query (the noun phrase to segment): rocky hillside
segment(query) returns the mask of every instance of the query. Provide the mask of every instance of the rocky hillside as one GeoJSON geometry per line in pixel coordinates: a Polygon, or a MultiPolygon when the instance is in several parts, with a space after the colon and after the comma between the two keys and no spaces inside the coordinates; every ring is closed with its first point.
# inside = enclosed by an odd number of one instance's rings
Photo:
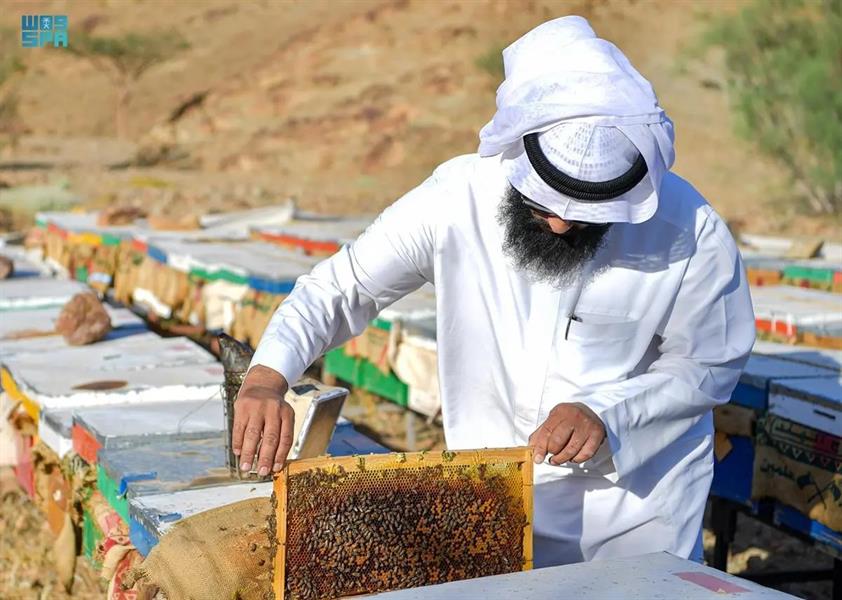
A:
{"type": "MultiPolygon", "coordinates": [[[[68,12],[73,24],[103,36],[127,31],[175,28],[189,41],[191,48],[152,70],[139,82],[131,104],[130,137],[156,176],[180,188],[258,183],[270,192],[240,203],[262,202],[294,195],[306,209],[343,213],[370,212],[382,208],[423,179],[440,161],[476,149],[478,131],[494,111],[494,92],[501,76],[499,51],[539,22],[568,13],[587,16],[599,34],[617,43],[652,82],[677,127],[677,172],[689,178],[722,213],[756,231],[820,232],[827,226],[801,218],[784,218],[774,203],[787,198],[788,186],[751,146],[734,137],[716,55],[682,69],[684,49],[695,40],[707,14],[735,10],[735,3],[712,0],[701,5],[667,0],[574,0],[570,1],[474,0],[467,2],[444,0],[261,2],[244,3],[223,1],[168,3],[165,11],[152,1],[7,2],[0,24],[15,29],[21,12],[68,12]]],[[[74,138],[113,136],[115,91],[105,76],[88,63],[60,50],[29,50],[23,55],[28,69],[20,80],[21,118],[29,135],[74,138]]],[[[96,197],[137,177],[137,169],[106,174],[75,170],[69,175],[86,194],[96,197]]]]}

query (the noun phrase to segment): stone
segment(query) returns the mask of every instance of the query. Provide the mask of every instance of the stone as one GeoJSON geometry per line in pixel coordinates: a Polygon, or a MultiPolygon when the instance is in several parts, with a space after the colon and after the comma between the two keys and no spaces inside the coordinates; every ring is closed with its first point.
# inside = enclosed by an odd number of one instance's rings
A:
{"type": "Polygon", "coordinates": [[[92,293],[84,292],[72,297],[63,308],[56,322],[56,331],[62,335],[67,343],[71,345],[86,345],[100,340],[111,331],[111,322],[110,317],[96,295],[92,293]]]}
{"type": "Polygon", "coordinates": [[[14,265],[13,261],[9,258],[5,256],[0,256],[0,280],[9,278],[13,275],[14,271],[14,265]]]}
{"type": "Polygon", "coordinates": [[[111,206],[100,211],[97,217],[97,225],[102,226],[128,225],[138,219],[146,216],[146,212],[140,208],[132,206],[111,206]]]}

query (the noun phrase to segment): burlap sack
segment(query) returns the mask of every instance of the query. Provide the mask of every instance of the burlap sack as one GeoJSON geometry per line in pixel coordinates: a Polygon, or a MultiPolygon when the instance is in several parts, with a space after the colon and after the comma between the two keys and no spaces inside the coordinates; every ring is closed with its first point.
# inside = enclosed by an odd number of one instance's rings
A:
{"type": "Polygon", "coordinates": [[[233,321],[226,332],[236,339],[243,341],[247,341],[246,330],[247,316],[246,311],[247,307],[245,306],[244,302],[248,296],[248,294],[238,304],[233,321]]]}
{"type": "Polygon", "coordinates": [[[176,270],[164,265],[158,264],[157,271],[156,284],[151,289],[160,300],[175,311],[180,307],[187,297],[189,289],[189,279],[187,274],[176,270]]]}
{"type": "Polygon", "coordinates": [[[53,561],[60,581],[67,592],[71,591],[74,579],[77,544],[81,534],[82,509],[83,499],[88,497],[96,482],[95,470],[88,465],[72,452],[60,460],[56,454],[39,440],[32,448],[34,475],[35,503],[45,515],[50,529],[56,537],[53,546],[53,561]]]}
{"type": "Polygon", "coordinates": [[[360,335],[352,338],[343,345],[343,350],[346,355],[354,358],[367,356],[368,352],[368,348],[367,343],[368,337],[366,336],[365,331],[360,335]]]}
{"type": "Polygon", "coordinates": [[[119,248],[113,283],[114,296],[118,301],[128,305],[132,300],[132,293],[137,285],[138,276],[141,265],[143,261],[143,255],[131,248],[131,245],[127,242],[123,242],[119,248]]]}
{"type": "MultiPolygon", "coordinates": [[[[51,479],[55,471],[59,470],[60,466],[60,460],[54,451],[45,445],[42,441],[38,440],[32,447],[32,451],[34,478],[34,488],[35,492],[33,500],[38,508],[49,518],[48,503],[51,497],[51,479]]],[[[61,528],[61,524],[57,525],[50,521],[50,527],[56,535],[61,528]]]]}
{"type": "Polygon", "coordinates": [[[248,342],[252,347],[256,347],[275,311],[285,297],[284,295],[277,295],[250,289],[238,304],[238,309],[231,330],[232,337],[248,342]]]}
{"type": "Polygon", "coordinates": [[[826,334],[808,331],[799,333],[799,341],[805,345],[835,350],[842,350],[842,336],[831,334],[826,334]]]}
{"type": "Polygon", "coordinates": [[[64,513],[62,520],[62,526],[59,533],[54,542],[53,549],[54,564],[59,580],[67,593],[71,593],[75,575],[76,559],[76,551],[78,531],[72,521],[69,513],[64,513]]]}
{"type": "Polygon", "coordinates": [[[90,269],[88,279],[89,285],[95,289],[103,293],[110,287],[113,282],[117,267],[119,250],[119,246],[107,246],[103,245],[96,248],[90,263],[90,269]]]}
{"type": "Polygon", "coordinates": [[[205,320],[202,305],[202,283],[200,280],[188,277],[184,299],[177,311],[174,312],[174,317],[179,321],[193,325],[204,326],[205,320]]]}
{"type": "Polygon", "coordinates": [[[243,600],[262,600],[272,598],[270,542],[268,531],[268,522],[272,509],[269,497],[243,501],[201,513],[176,523],[152,550],[143,563],[134,569],[128,583],[156,587],[170,600],[213,600],[235,598],[243,600]]]}
{"type": "Polygon", "coordinates": [[[125,549],[125,547],[120,548],[114,548],[106,557],[103,566],[103,573],[107,568],[114,573],[110,576],[106,598],[109,600],[139,600],[154,599],[154,593],[147,593],[145,596],[143,590],[134,590],[125,585],[126,578],[131,570],[142,561],[142,556],[134,549],[129,550],[121,556],[114,552],[119,552],[125,549]],[[116,560],[117,561],[112,570],[111,563],[116,560]]]}
{"type": "Polygon", "coordinates": [[[155,284],[158,273],[158,264],[154,259],[144,256],[138,266],[136,275],[135,288],[143,288],[152,291],[152,288],[155,284]]]}
{"type": "Polygon", "coordinates": [[[390,336],[389,332],[377,327],[368,326],[363,334],[366,338],[365,347],[365,358],[385,375],[389,375],[391,371],[389,360],[389,348],[390,336]]]}
{"type": "Polygon", "coordinates": [[[45,256],[51,259],[66,269],[70,270],[71,260],[71,255],[69,246],[64,238],[57,233],[53,232],[49,232],[45,235],[44,246],[45,256]]]}
{"type": "Polygon", "coordinates": [[[287,295],[279,295],[262,292],[257,292],[257,302],[255,305],[255,316],[251,324],[249,337],[252,347],[256,347],[275,312],[287,295]]]}
{"type": "Polygon", "coordinates": [[[349,340],[343,347],[345,354],[351,357],[357,357],[364,358],[378,368],[385,376],[391,372],[389,356],[390,333],[377,327],[369,326],[364,330],[362,334],[349,340]]]}
{"type": "Polygon", "coordinates": [[[173,311],[177,311],[187,297],[189,282],[187,274],[175,270],[149,257],[144,257],[139,267],[135,287],[149,290],[161,302],[173,311]]]}
{"type": "Polygon", "coordinates": [[[67,267],[70,273],[71,277],[76,277],[77,270],[83,268],[89,270],[95,253],[95,247],[89,244],[83,243],[68,243],[69,253],[69,263],[67,267]]]}
{"type": "Polygon", "coordinates": [[[191,317],[189,322],[193,323],[194,315],[196,321],[194,324],[206,327],[207,318],[206,313],[205,298],[203,292],[204,282],[196,282],[194,291],[195,295],[192,301],[191,317]]]}
{"type": "Polygon", "coordinates": [[[773,498],[793,507],[809,517],[837,531],[842,531],[842,439],[771,414],[758,418],[755,442],[755,456],[752,495],[754,499],[773,498]]]}
{"type": "Polygon", "coordinates": [[[749,268],[747,271],[747,280],[752,287],[756,287],[766,285],[778,285],[781,281],[782,277],[782,273],[779,271],[764,269],[755,269],[749,268]]]}

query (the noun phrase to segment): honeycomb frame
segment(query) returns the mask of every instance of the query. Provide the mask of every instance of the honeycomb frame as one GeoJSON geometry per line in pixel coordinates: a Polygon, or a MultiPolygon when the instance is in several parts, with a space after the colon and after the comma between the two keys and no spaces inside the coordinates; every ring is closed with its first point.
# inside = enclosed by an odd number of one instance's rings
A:
{"type": "MultiPolygon", "coordinates": [[[[294,518],[289,514],[290,479],[295,486],[296,476],[317,474],[351,480],[355,477],[370,481],[370,476],[401,478],[420,482],[418,474],[442,474],[441,480],[472,478],[473,483],[489,481],[497,475],[497,494],[504,489],[510,501],[516,501],[516,508],[522,508],[523,522],[510,526],[512,531],[522,526],[520,565],[504,573],[532,569],[532,515],[533,511],[532,480],[533,471],[532,450],[526,447],[456,451],[376,454],[367,456],[327,457],[289,461],[284,469],[275,475],[272,498],[273,508],[270,526],[270,535],[273,548],[272,581],[274,596],[277,600],[292,600],[300,596],[287,593],[287,577],[288,541],[294,548],[295,540],[288,540],[288,528],[294,518]]],[[[374,593],[414,586],[414,585],[353,591],[349,595],[374,593]]],[[[333,597],[315,594],[311,596],[316,598],[333,597]]],[[[425,586],[429,582],[416,582],[425,586]]]]}

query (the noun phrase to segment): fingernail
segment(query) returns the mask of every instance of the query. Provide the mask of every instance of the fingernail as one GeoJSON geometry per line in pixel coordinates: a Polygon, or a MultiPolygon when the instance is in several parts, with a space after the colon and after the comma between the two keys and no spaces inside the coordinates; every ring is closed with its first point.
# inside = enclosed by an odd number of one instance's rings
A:
{"type": "Polygon", "coordinates": [[[259,468],[258,475],[260,477],[264,477],[268,474],[269,470],[269,468],[265,466],[263,466],[259,468]]]}
{"type": "Polygon", "coordinates": [[[544,458],[544,456],[539,454],[536,454],[534,457],[534,463],[536,464],[540,464],[543,462],[544,458]]]}
{"type": "Polygon", "coordinates": [[[244,463],[241,463],[240,468],[242,471],[249,471],[251,467],[251,464],[246,462],[242,462],[244,463]]]}
{"type": "Polygon", "coordinates": [[[279,463],[275,463],[273,466],[273,471],[276,472],[280,471],[282,467],[283,466],[279,463]]]}
{"type": "Polygon", "coordinates": [[[234,455],[239,456],[241,452],[240,449],[233,449],[233,453],[234,455]]]}

